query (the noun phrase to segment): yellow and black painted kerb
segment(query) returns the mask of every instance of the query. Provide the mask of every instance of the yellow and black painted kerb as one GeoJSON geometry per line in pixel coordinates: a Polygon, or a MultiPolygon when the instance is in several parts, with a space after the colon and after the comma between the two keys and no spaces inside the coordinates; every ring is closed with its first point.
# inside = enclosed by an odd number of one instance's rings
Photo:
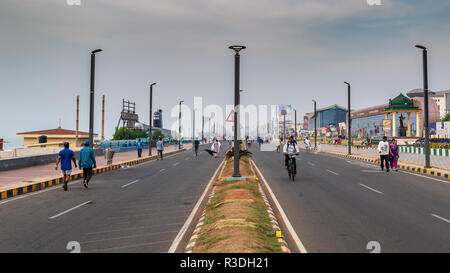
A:
{"type": "MultiPolygon", "coordinates": [[[[270,222],[272,226],[273,231],[274,231],[283,253],[291,253],[291,251],[288,246],[287,242],[284,240],[281,228],[280,227],[276,217],[270,204],[262,188],[261,183],[258,183],[258,187],[262,197],[265,203],[267,212],[269,216],[270,222]]],[[[255,178],[258,182],[259,180],[255,170],[253,159],[252,161],[251,159],[250,164],[255,175],[255,178]]]]}
{"type": "Polygon", "coordinates": [[[273,230],[275,233],[278,241],[281,247],[283,253],[291,253],[291,251],[288,246],[287,242],[284,240],[282,232],[272,208],[262,188],[260,183],[258,183],[259,189],[267,208],[267,213],[268,213],[273,230]]]}
{"type": "MultiPolygon", "coordinates": [[[[186,247],[184,252],[187,253],[192,253],[195,245],[198,240],[199,234],[201,230],[205,223],[206,211],[206,209],[205,208],[200,218],[198,223],[195,228],[193,233],[186,247]]],[[[214,187],[212,191],[212,192],[209,196],[207,202],[214,196],[214,187]]]]}
{"type": "MultiPolygon", "coordinates": [[[[38,182],[31,185],[25,186],[20,187],[0,192],[0,200],[1,200],[32,192],[38,191],[55,185],[61,184],[63,181],[63,177],[56,178],[38,182]]],[[[101,167],[93,170],[93,174],[99,174],[109,172],[113,170],[119,169],[124,166],[131,166],[143,163],[152,160],[158,157],[154,155],[138,159],[122,162],[108,166],[101,167]]],[[[83,173],[76,173],[71,175],[69,180],[71,181],[83,178],[83,173]]],[[[164,154],[166,156],[180,152],[186,150],[184,149],[175,151],[164,154]]]]}
{"type": "MultiPolygon", "coordinates": [[[[414,167],[398,164],[398,169],[403,169],[407,171],[421,173],[445,178],[449,179],[450,175],[446,173],[436,171],[432,171],[428,169],[420,167],[414,167]]],[[[380,159],[372,159],[360,156],[351,155],[343,154],[338,154],[332,153],[330,154],[342,156],[347,158],[354,159],[371,163],[379,165],[380,163],[380,159]]]]}

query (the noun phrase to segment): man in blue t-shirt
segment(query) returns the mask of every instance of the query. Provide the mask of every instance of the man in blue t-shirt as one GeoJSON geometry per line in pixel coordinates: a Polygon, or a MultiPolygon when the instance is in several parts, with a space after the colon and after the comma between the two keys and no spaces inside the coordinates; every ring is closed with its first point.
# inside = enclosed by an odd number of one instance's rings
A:
{"type": "Polygon", "coordinates": [[[58,166],[61,161],[61,168],[63,175],[63,180],[64,184],[63,187],[64,191],[67,191],[67,184],[69,180],[72,171],[72,167],[71,162],[72,160],[76,168],[77,166],[76,159],[75,159],[73,151],[69,149],[69,143],[65,141],[64,145],[64,149],[59,152],[58,157],[56,163],[56,171],[58,168],[58,166]]]}
{"type": "Polygon", "coordinates": [[[138,139],[137,143],[136,144],[138,153],[138,157],[140,158],[142,154],[143,145],[141,141],[141,139],[138,139]]]}

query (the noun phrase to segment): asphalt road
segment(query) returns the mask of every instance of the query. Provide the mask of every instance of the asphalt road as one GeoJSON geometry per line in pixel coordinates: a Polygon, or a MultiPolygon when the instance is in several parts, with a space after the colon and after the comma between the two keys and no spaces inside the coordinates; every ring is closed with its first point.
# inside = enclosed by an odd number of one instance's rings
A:
{"type": "Polygon", "coordinates": [[[65,248],[70,241],[79,242],[82,252],[167,252],[170,246],[197,202],[214,172],[221,162],[222,158],[213,158],[200,147],[199,157],[195,157],[193,149],[167,157],[162,161],[152,161],[124,169],[93,176],[87,191],[80,182],[69,183],[69,190],[65,193],[59,185],[45,190],[0,202],[0,252],[71,252],[65,248]]]}
{"type": "Polygon", "coordinates": [[[284,168],[282,153],[270,152],[262,152],[253,147],[254,160],[264,175],[303,244],[308,252],[371,252],[367,248],[368,243],[374,241],[379,243],[381,252],[450,252],[450,181],[430,176],[413,174],[404,172],[394,173],[381,172],[378,166],[361,162],[323,154],[308,153],[302,150],[299,161],[297,161],[299,173],[295,182],[289,181],[287,172],[284,168]]]}

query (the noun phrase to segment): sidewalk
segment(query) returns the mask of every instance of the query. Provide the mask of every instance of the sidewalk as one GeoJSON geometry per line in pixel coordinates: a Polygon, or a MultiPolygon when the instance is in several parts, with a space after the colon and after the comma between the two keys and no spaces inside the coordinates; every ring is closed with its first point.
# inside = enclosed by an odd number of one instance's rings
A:
{"type": "MultiPolygon", "coordinates": [[[[61,176],[60,165],[56,171],[55,169],[56,157],[55,158],[55,163],[48,164],[9,171],[0,172],[0,192],[15,188],[23,187],[40,181],[53,179],[61,176]]],[[[117,153],[114,154],[113,163],[114,164],[129,160],[138,159],[137,152],[136,150],[127,152],[117,153]]],[[[107,166],[105,157],[103,156],[96,157],[97,169],[107,166]]],[[[166,153],[178,150],[178,145],[172,145],[168,147],[165,147],[164,153],[166,153]]],[[[79,169],[72,166],[72,172],[73,174],[81,172],[79,169]]],[[[192,148],[192,144],[184,144],[182,148],[187,149],[192,148]]],[[[148,149],[142,151],[142,157],[148,156],[148,149]]],[[[152,148],[152,156],[157,154],[156,148],[152,148]]],[[[77,163],[78,165],[78,158],[77,163]]]]}
{"type": "MultiPolygon", "coordinates": [[[[421,154],[415,154],[400,152],[399,164],[407,167],[414,168],[424,168],[425,162],[425,156],[421,154]]],[[[432,172],[437,172],[446,174],[450,174],[450,157],[437,156],[431,155],[430,157],[431,169],[426,169],[432,172]]],[[[352,155],[374,160],[379,160],[379,155],[377,150],[367,149],[357,149],[356,147],[352,147],[352,155]]],[[[320,144],[319,152],[327,152],[342,155],[346,155],[348,152],[348,147],[338,145],[320,144]]]]}

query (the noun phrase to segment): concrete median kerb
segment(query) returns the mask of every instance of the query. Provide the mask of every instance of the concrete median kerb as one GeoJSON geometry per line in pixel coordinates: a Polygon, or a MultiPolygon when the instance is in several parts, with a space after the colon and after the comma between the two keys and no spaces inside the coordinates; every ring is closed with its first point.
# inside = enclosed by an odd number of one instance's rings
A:
{"type": "MultiPolygon", "coordinates": [[[[21,195],[32,192],[38,191],[52,186],[61,184],[63,181],[63,176],[36,182],[32,184],[2,191],[0,193],[0,200],[1,200],[21,195]]],[[[121,162],[107,166],[103,166],[99,168],[93,170],[93,175],[109,172],[113,170],[119,169],[125,166],[131,166],[141,164],[146,162],[157,158],[157,155],[154,155],[145,157],[121,162]]],[[[70,181],[81,179],[83,176],[82,172],[73,173],[70,177],[70,181]]],[[[185,149],[181,149],[163,154],[166,156],[177,153],[187,150],[185,149]]]]}
{"type": "MultiPolygon", "coordinates": [[[[277,240],[280,245],[281,249],[283,253],[291,253],[287,243],[282,235],[280,226],[273,210],[262,188],[260,182],[258,184],[259,191],[265,203],[267,212],[269,216],[271,226],[273,230],[276,234],[280,234],[280,236],[277,236],[277,240]]],[[[195,245],[198,240],[200,232],[203,227],[205,222],[206,212],[206,207],[203,211],[201,216],[189,240],[184,252],[187,253],[193,253],[195,245]]],[[[223,162],[221,171],[219,173],[217,181],[221,180],[226,181],[226,179],[220,179],[223,173],[224,169],[226,165],[226,161],[223,162]]],[[[254,162],[250,160],[250,166],[252,170],[255,175],[255,180],[259,182],[258,175],[257,176],[253,166],[254,162]]],[[[214,196],[215,187],[214,186],[211,193],[208,197],[207,204],[214,196]]]]}

